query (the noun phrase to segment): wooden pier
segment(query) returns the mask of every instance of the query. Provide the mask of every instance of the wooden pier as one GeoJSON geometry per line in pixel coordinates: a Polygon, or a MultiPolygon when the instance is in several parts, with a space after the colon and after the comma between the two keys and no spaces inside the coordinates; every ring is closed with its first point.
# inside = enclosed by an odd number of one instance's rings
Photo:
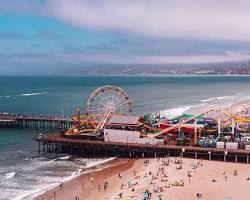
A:
{"type": "Polygon", "coordinates": [[[67,153],[71,155],[74,154],[84,156],[105,157],[109,156],[125,157],[129,158],[130,157],[138,158],[155,157],[177,156],[186,157],[199,159],[216,160],[227,161],[245,163],[249,163],[250,151],[245,150],[241,149],[237,150],[227,149],[212,148],[208,148],[188,146],[164,145],[137,144],[127,143],[104,142],[104,141],[77,139],[65,137],[63,134],[57,133],[49,134],[42,137],[38,137],[34,138],[38,143],[38,149],[40,153],[67,153]]]}
{"type": "Polygon", "coordinates": [[[57,129],[66,130],[72,126],[73,120],[68,118],[60,118],[48,116],[36,116],[18,115],[12,114],[0,113],[0,128],[23,128],[42,129],[52,129],[50,130],[57,129]]]}

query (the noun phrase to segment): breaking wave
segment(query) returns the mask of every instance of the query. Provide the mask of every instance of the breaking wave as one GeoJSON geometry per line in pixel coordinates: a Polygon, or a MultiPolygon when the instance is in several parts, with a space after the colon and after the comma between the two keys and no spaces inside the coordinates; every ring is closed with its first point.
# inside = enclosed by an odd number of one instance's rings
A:
{"type": "Polygon", "coordinates": [[[4,176],[5,179],[10,179],[14,177],[16,173],[17,172],[11,172],[4,174],[4,176]]]}
{"type": "Polygon", "coordinates": [[[221,96],[217,97],[212,97],[207,99],[199,100],[202,102],[211,102],[225,99],[230,99],[235,97],[233,96],[221,96]]]}
{"type": "Polygon", "coordinates": [[[17,97],[21,96],[26,97],[30,96],[43,95],[49,93],[47,92],[37,92],[33,93],[23,93],[15,95],[10,95],[0,96],[0,97],[5,98],[17,97]]]}
{"type": "MultiPolygon", "coordinates": [[[[36,189],[29,191],[26,192],[26,195],[22,195],[22,198],[15,198],[24,200],[28,199],[32,197],[33,198],[43,193],[48,190],[53,188],[59,185],[62,181],[64,182],[69,181],[81,175],[83,170],[85,170],[85,173],[82,174],[90,173],[91,171],[95,171],[95,169],[91,170],[87,170],[90,169],[92,167],[98,166],[99,165],[104,164],[117,158],[115,157],[110,157],[112,158],[102,159],[84,159],[84,161],[82,161],[86,164],[80,166],[79,168],[68,176],[63,178],[63,179],[60,177],[54,178],[54,183],[47,184],[42,184],[42,187],[38,190],[36,189]]],[[[60,157],[60,159],[63,158],[62,160],[70,159],[69,158],[69,156],[63,156],[65,157],[60,157]]]]}
{"type": "Polygon", "coordinates": [[[19,94],[19,96],[30,96],[41,95],[49,93],[47,92],[42,92],[38,93],[27,93],[19,94]]]}
{"type": "Polygon", "coordinates": [[[60,160],[66,160],[70,159],[70,156],[62,156],[64,157],[59,157],[60,160]]]}
{"type": "MultiPolygon", "coordinates": [[[[64,155],[56,158],[50,159],[45,157],[33,158],[27,160],[18,166],[11,166],[11,171],[3,173],[2,178],[0,175],[0,199],[13,200],[27,200],[32,199],[36,196],[41,194],[46,191],[57,186],[63,182],[69,181],[78,176],[94,171],[98,171],[106,167],[101,165],[115,159],[116,157],[109,158],[105,159],[101,158],[78,158],[70,159],[70,156],[64,155]],[[91,167],[100,166],[102,167],[93,168],[91,167]]],[[[8,168],[1,167],[0,171],[4,171],[8,168]]]]}
{"type": "Polygon", "coordinates": [[[169,118],[173,118],[173,117],[181,115],[192,108],[192,106],[180,106],[182,107],[178,107],[174,108],[161,111],[160,110],[160,114],[165,116],[169,118]]]}

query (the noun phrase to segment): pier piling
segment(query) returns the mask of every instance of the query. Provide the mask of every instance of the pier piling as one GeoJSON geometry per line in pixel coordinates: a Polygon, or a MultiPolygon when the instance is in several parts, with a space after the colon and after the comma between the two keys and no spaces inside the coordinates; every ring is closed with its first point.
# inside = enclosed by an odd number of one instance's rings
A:
{"type": "Polygon", "coordinates": [[[250,151],[242,150],[226,150],[214,148],[207,148],[187,146],[165,145],[137,144],[121,143],[109,142],[94,140],[74,139],[65,137],[60,134],[46,135],[46,137],[40,138],[35,138],[38,142],[38,146],[41,152],[41,144],[42,146],[42,151],[44,154],[53,152],[60,153],[67,153],[71,155],[75,154],[83,156],[92,157],[90,156],[99,157],[108,157],[112,156],[134,158],[140,157],[144,158],[149,157],[158,157],[175,156],[179,156],[199,159],[218,160],[236,162],[242,162],[249,163],[249,157],[250,151]]]}

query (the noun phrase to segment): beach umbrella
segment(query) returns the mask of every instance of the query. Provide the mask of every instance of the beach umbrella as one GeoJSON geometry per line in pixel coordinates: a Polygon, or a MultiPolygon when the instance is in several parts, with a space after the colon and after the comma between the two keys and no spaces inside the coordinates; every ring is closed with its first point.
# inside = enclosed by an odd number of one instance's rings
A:
{"type": "Polygon", "coordinates": [[[173,184],[175,186],[179,186],[179,182],[178,181],[174,181],[173,184]]]}

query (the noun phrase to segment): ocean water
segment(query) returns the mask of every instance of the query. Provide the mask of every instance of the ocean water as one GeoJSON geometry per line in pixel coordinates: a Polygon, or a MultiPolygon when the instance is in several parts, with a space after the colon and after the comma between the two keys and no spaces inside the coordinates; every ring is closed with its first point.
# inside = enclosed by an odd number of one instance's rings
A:
{"type": "MultiPolygon", "coordinates": [[[[222,101],[222,106],[227,106],[235,102],[249,98],[250,94],[250,77],[172,77],[119,77],[105,76],[103,77],[93,76],[87,77],[0,77],[0,112],[37,115],[42,114],[46,115],[70,117],[74,115],[75,109],[79,106],[84,113],[87,98],[94,89],[103,85],[116,85],[125,89],[129,94],[133,100],[134,104],[133,112],[135,115],[144,114],[148,112],[160,112],[165,115],[172,116],[182,114],[183,112],[192,113],[197,113],[207,109],[219,105],[211,104],[210,100],[215,97],[222,101]]],[[[46,157],[37,154],[37,144],[32,140],[32,136],[36,135],[44,132],[41,130],[36,130],[0,129],[0,200],[27,199],[31,199],[32,195],[36,194],[65,180],[67,180],[79,174],[79,171],[89,166],[97,164],[104,161],[104,159],[80,159],[78,158],[71,160],[65,155],[46,157]]]]}

